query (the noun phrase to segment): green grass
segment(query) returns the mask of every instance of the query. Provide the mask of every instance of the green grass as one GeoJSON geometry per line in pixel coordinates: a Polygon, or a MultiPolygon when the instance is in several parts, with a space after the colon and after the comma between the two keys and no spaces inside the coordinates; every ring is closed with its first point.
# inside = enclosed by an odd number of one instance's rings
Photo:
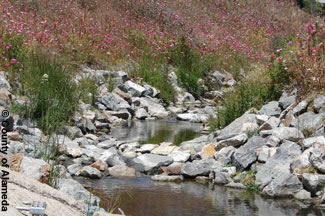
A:
{"type": "Polygon", "coordinates": [[[93,105],[95,104],[95,99],[98,94],[97,93],[97,88],[96,81],[94,78],[86,77],[88,78],[84,78],[79,81],[78,90],[79,98],[85,103],[93,105]]]}
{"type": "Polygon", "coordinates": [[[210,124],[213,129],[219,128],[223,128],[242,115],[249,109],[253,107],[259,109],[263,105],[269,101],[275,100],[280,97],[280,92],[274,88],[274,86],[263,83],[256,82],[252,81],[245,81],[235,87],[235,90],[227,95],[222,103],[223,107],[217,111],[218,113],[217,118],[211,121],[210,120],[210,124]]]}
{"type": "Polygon", "coordinates": [[[63,125],[67,123],[73,115],[78,102],[78,96],[76,93],[77,86],[72,80],[72,76],[62,64],[47,54],[39,50],[38,51],[32,52],[25,62],[24,69],[19,77],[22,85],[23,94],[27,96],[30,102],[25,112],[25,117],[37,120],[38,122],[38,126],[42,129],[45,134],[49,134],[55,131],[63,125]]]}
{"type": "Polygon", "coordinates": [[[160,97],[167,103],[168,103],[173,100],[174,95],[175,91],[173,87],[168,81],[168,70],[167,66],[156,62],[154,58],[151,56],[145,56],[141,58],[140,63],[138,69],[132,73],[133,75],[138,77],[142,77],[144,81],[151,85],[160,90],[160,97]]]}

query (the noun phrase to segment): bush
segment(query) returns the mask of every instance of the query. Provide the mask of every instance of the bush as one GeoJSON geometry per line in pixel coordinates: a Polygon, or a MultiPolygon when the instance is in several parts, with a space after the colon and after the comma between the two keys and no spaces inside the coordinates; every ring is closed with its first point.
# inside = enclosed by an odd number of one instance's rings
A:
{"type": "Polygon", "coordinates": [[[267,102],[278,99],[281,95],[281,92],[276,89],[272,84],[263,83],[255,81],[247,81],[238,85],[235,90],[227,95],[222,103],[223,107],[218,110],[217,118],[210,122],[212,129],[219,128],[223,128],[242,115],[249,109],[253,107],[258,109],[267,102]]]}
{"type": "Polygon", "coordinates": [[[38,120],[39,126],[44,132],[49,134],[55,131],[69,120],[74,113],[78,100],[76,93],[76,86],[72,81],[71,75],[66,70],[57,60],[51,59],[51,57],[42,51],[32,52],[28,58],[25,65],[25,68],[21,74],[20,79],[23,89],[23,93],[29,98],[30,102],[26,113],[27,117],[38,120]]]}
{"type": "Polygon", "coordinates": [[[180,82],[184,88],[196,97],[200,96],[202,90],[198,82],[199,79],[205,77],[204,75],[208,74],[213,68],[214,59],[210,56],[201,55],[199,51],[191,47],[187,43],[185,38],[182,38],[176,45],[173,49],[170,49],[168,55],[169,63],[177,68],[177,75],[180,82]]]}
{"type": "Polygon", "coordinates": [[[88,78],[81,79],[79,82],[78,88],[79,98],[85,103],[93,105],[95,104],[95,99],[97,95],[97,88],[96,81],[94,78],[86,77],[88,78]]]}
{"type": "Polygon", "coordinates": [[[139,67],[137,70],[133,72],[133,76],[143,78],[144,81],[151,85],[160,90],[160,96],[164,101],[164,102],[168,103],[173,100],[174,95],[175,91],[173,87],[168,81],[168,70],[167,66],[159,63],[160,62],[156,63],[154,58],[151,56],[145,56],[141,58],[141,59],[139,67]]]}

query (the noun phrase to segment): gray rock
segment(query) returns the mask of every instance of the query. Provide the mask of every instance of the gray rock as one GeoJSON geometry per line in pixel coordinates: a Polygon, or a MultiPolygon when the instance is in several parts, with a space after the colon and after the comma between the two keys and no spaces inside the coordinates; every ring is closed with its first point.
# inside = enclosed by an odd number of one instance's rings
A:
{"type": "Polygon", "coordinates": [[[182,182],[184,180],[183,176],[179,175],[167,176],[169,175],[155,175],[150,178],[154,181],[169,182],[182,182]]]}
{"type": "Polygon", "coordinates": [[[307,200],[311,199],[311,193],[303,189],[299,191],[299,192],[294,195],[294,199],[295,198],[299,200],[307,200]]]}
{"type": "Polygon", "coordinates": [[[117,146],[118,143],[119,142],[114,139],[108,139],[110,140],[106,140],[98,143],[97,146],[98,147],[104,149],[108,149],[112,147],[117,146]]]}
{"type": "Polygon", "coordinates": [[[325,137],[323,136],[315,136],[317,137],[312,137],[304,139],[303,142],[303,146],[304,148],[308,148],[312,146],[317,143],[319,143],[325,146],[325,137]]]}
{"type": "Polygon", "coordinates": [[[128,110],[132,109],[128,102],[126,101],[118,95],[114,93],[110,93],[109,95],[101,97],[98,98],[99,102],[106,106],[106,108],[113,111],[117,111],[125,109],[128,110]]]}
{"type": "Polygon", "coordinates": [[[285,173],[290,173],[290,165],[293,160],[301,154],[301,151],[300,146],[295,143],[288,141],[284,143],[279,147],[274,155],[266,161],[266,163],[261,166],[257,171],[256,176],[256,184],[260,185],[260,188],[264,188],[267,185],[272,182],[272,181],[276,176],[281,175],[285,173]]]}
{"type": "Polygon", "coordinates": [[[136,170],[148,173],[148,174],[152,174],[157,172],[161,166],[167,166],[173,162],[173,160],[171,157],[153,154],[145,154],[138,156],[139,157],[133,159],[132,162],[136,170]]]}
{"type": "Polygon", "coordinates": [[[201,114],[195,113],[182,113],[177,115],[177,119],[183,121],[187,121],[195,123],[207,122],[208,118],[209,118],[208,115],[201,114]]]}
{"type": "Polygon", "coordinates": [[[183,151],[188,151],[192,154],[195,154],[202,151],[203,147],[207,144],[207,140],[208,136],[204,135],[199,137],[198,137],[192,140],[183,142],[180,145],[180,150],[183,151]]]}
{"type": "Polygon", "coordinates": [[[273,147],[271,148],[267,146],[262,146],[262,147],[257,149],[256,152],[258,157],[258,161],[262,162],[266,162],[269,158],[273,156],[276,151],[276,148],[273,147]]]}
{"type": "Polygon", "coordinates": [[[314,167],[320,172],[324,174],[325,174],[325,145],[320,143],[315,143],[317,144],[314,144],[313,148],[311,151],[310,155],[309,160],[313,167],[314,167]]]}
{"type": "Polygon", "coordinates": [[[280,123],[280,119],[275,117],[272,117],[265,122],[265,123],[260,126],[259,131],[266,130],[271,130],[278,127],[280,123]]]}
{"type": "Polygon", "coordinates": [[[322,185],[325,184],[325,175],[313,174],[308,173],[304,173],[302,176],[302,182],[305,189],[310,192],[313,197],[317,195],[315,194],[323,189],[322,185]]]}
{"type": "Polygon", "coordinates": [[[139,97],[143,95],[146,91],[146,89],[140,85],[137,84],[129,80],[125,82],[122,88],[124,90],[134,97],[139,97]]]}
{"type": "Polygon", "coordinates": [[[153,149],[157,147],[159,145],[153,144],[143,144],[145,145],[140,145],[142,146],[138,149],[136,149],[136,152],[139,152],[143,154],[146,153],[150,153],[153,149]]]}
{"type": "Polygon", "coordinates": [[[70,174],[73,176],[79,176],[80,174],[81,168],[82,170],[82,165],[78,163],[77,164],[73,164],[68,166],[67,169],[67,170],[69,173],[70,174]]]}
{"type": "Polygon", "coordinates": [[[80,183],[75,180],[71,179],[64,179],[60,178],[58,182],[58,190],[63,192],[73,197],[74,199],[79,200],[83,202],[89,202],[90,204],[90,206],[96,206],[99,208],[100,199],[89,192],[84,188],[83,187],[80,183]]]}
{"type": "Polygon", "coordinates": [[[230,124],[228,126],[221,130],[219,136],[232,135],[236,135],[240,133],[242,129],[243,124],[246,123],[250,122],[251,123],[256,123],[256,115],[254,114],[245,113],[240,117],[235,120],[230,124]]]}
{"type": "Polygon", "coordinates": [[[9,141],[9,149],[8,153],[13,155],[19,153],[23,153],[24,155],[25,151],[25,147],[24,143],[23,143],[16,141],[9,141]]]}
{"type": "Polygon", "coordinates": [[[189,176],[189,177],[204,176],[208,176],[211,170],[213,170],[221,166],[212,158],[205,158],[207,159],[199,160],[195,160],[192,162],[188,162],[184,164],[181,171],[182,175],[189,176]]]}
{"type": "Polygon", "coordinates": [[[296,158],[294,160],[290,165],[290,169],[293,174],[301,174],[302,171],[304,171],[304,169],[309,168],[311,165],[310,160],[309,162],[310,153],[313,149],[314,148],[310,148],[308,149],[307,149],[300,155],[296,158]]]}
{"type": "Polygon", "coordinates": [[[224,185],[229,183],[233,181],[232,180],[231,177],[229,173],[221,169],[216,169],[210,172],[213,172],[212,176],[214,177],[213,180],[213,182],[217,184],[221,184],[224,185]]]}
{"type": "Polygon", "coordinates": [[[282,109],[283,110],[284,110],[291,105],[295,103],[296,103],[296,97],[295,95],[289,96],[283,95],[279,100],[279,104],[282,109]]]}
{"type": "Polygon", "coordinates": [[[146,111],[147,109],[148,114],[159,119],[163,119],[168,117],[169,113],[164,107],[152,98],[148,97],[144,97],[146,98],[132,98],[133,103],[134,105],[139,107],[140,108],[144,108],[146,111]]]}
{"type": "Polygon", "coordinates": [[[111,175],[117,177],[136,177],[136,170],[133,168],[128,167],[123,165],[116,165],[108,169],[110,174],[111,175]]]}
{"type": "Polygon", "coordinates": [[[10,85],[6,78],[2,76],[0,76],[0,89],[3,88],[9,91],[10,93],[11,91],[12,90],[10,85]]]}
{"type": "Polygon", "coordinates": [[[84,154],[88,156],[90,158],[92,158],[92,161],[96,161],[99,160],[100,157],[103,152],[103,149],[97,147],[93,145],[88,145],[83,149],[82,149],[84,154]]]}
{"type": "Polygon", "coordinates": [[[247,134],[243,133],[244,134],[240,134],[226,140],[223,140],[217,143],[215,147],[215,148],[217,151],[222,149],[222,148],[230,146],[237,147],[242,145],[246,142],[248,138],[247,134]]]}
{"type": "Polygon", "coordinates": [[[261,137],[255,136],[246,141],[248,142],[239,148],[240,149],[235,150],[235,152],[232,156],[232,160],[235,165],[238,169],[245,169],[247,168],[253,163],[257,160],[257,156],[256,149],[265,145],[266,141],[267,140],[261,137]]]}
{"type": "Polygon", "coordinates": [[[248,176],[248,174],[245,170],[244,172],[241,172],[233,178],[233,181],[237,183],[240,182],[248,176]]]}
{"type": "Polygon", "coordinates": [[[281,109],[279,105],[279,102],[275,101],[272,101],[262,107],[259,112],[259,114],[266,114],[264,115],[279,117],[281,113],[281,109]]]}
{"type": "Polygon", "coordinates": [[[320,128],[325,124],[325,113],[316,114],[312,112],[307,112],[297,117],[299,118],[294,119],[293,124],[295,127],[300,129],[301,131],[308,130],[308,131],[313,133],[320,128]]]}
{"type": "Polygon", "coordinates": [[[122,165],[126,165],[126,164],[123,158],[115,147],[111,147],[111,148],[103,152],[99,158],[99,159],[108,164],[108,166],[122,165]]]}
{"type": "Polygon", "coordinates": [[[300,182],[298,178],[290,173],[282,173],[281,175],[277,175],[272,181],[272,182],[265,187],[261,193],[265,194],[269,196],[276,197],[293,196],[294,195],[303,189],[302,183],[300,182]]]}
{"type": "Polygon", "coordinates": [[[231,183],[226,184],[225,186],[227,187],[239,189],[245,189],[246,187],[241,183],[229,182],[231,183]]]}
{"type": "Polygon", "coordinates": [[[50,167],[49,164],[42,160],[28,157],[23,157],[23,158],[20,165],[20,169],[22,173],[35,179],[44,183],[46,183],[49,175],[49,171],[50,167]]]}
{"type": "Polygon", "coordinates": [[[82,137],[83,136],[82,132],[78,127],[74,126],[70,127],[72,126],[65,126],[64,129],[65,133],[69,138],[73,140],[73,139],[82,137]]]}
{"type": "Polygon", "coordinates": [[[140,120],[143,120],[147,118],[148,116],[149,118],[149,115],[145,109],[143,108],[139,108],[135,113],[135,117],[140,120]]]}
{"type": "Polygon", "coordinates": [[[83,167],[80,171],[80,175],[86,177],[93,179],[99,179],[104,176],[103,175],[99,170],[90,166],[87,166],[83,167]]]}
{"type": "Polygon", "coordinates": [[[298,129],[294,128],[284,127],[279,127],[281,128],[276,128],[272,130],[272,136],[276,137],[277,138],[281,141],[285,140],[289,140],[294,142],[299,141],[299,140],[304,138],[303,134],[298,129]]]}
{"type": "Polygon", "coordinates": [[[320,95],[314,100],[313,107],[314,111],[317,113],[323,108],[325,108],[325,95],[320,95]]]}
{"type": "Polygon", "coordinates": [[[293,110],[293,115],[296,116],[300,115],[305,112],[306,112],[307,108],[309,103],[306,101],[304,100],[300,102],[293,110]]]}
{"type": "Polygon", "coordinates": [[[264,114],[262,115],[256,115],[256,120],[258,125],[262,125],[263,124],[269,119],[269,116],[264,114]]]}
{"type": "Polygon", "coordinates": [[[145,96],[155,97],[159,96],[160,92],[159,90],[147,84],[145,84],[142,86],[146,89],[144,93],[142,94],[145,96]]]}
{"type": "Polygon", "coordinates": [[[170,154],[168,156],[172,158],[174,162],[183,162],[183,163],[189,160],[191,154],[187,152],[175,151],[170,154]]]}
{"type": "Polygon", "coordinates": [[[94,124],[93,125],[92,121],[87,118],[81,118],[83,119],[79,119],[81,120],[77,122],[77,126],[82,130],[82,132],[86,134],[87,133],[94,133],[96,132],[96,128],[94,124]]]}
{"type": "Polygon", "coordinates": [[[229,147],[222,148],[221,150],[215,153],[214,158],[222,164],[227,164],[231,163],[231,160],[232,156],[234,153],[236,149],[232,146],[229,146],[229,147]]]}

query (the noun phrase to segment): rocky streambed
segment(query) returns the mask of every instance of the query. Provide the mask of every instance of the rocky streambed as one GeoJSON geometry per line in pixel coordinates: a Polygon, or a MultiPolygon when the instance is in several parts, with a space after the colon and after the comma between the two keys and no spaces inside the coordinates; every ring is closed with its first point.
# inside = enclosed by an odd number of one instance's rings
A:
{"type": "MultiPolygon", "coordinates": [[[[129,204],[120,204],[132,215],[148,215],[146,212],[132,212],[131,206],[138,205],[145,209],[153,209],[149,215],[166,215],[167,209],[175,215],[191,215],[195,208],[200,208],[196,215],[237,214],[233,210],[237,203],[243,203],[242,211],[248,215],[261,214],[270,202],[280,206],[263,215],[294,215],[310,210],[312,215],[323,214],[325,174],[325,96],[319,95],[298,102],[295,92],[283,94],[279,101],[273,101],[265,105],[259,110],[251,109],[223,129],[208,133],[207,118],[216,116],[215,100],[233,84],[230,79],[218,72],[216,76],[221,86],[220,91],[211,91],[206,97],[196,101],[193,96],[179,87],[174,73],[170,72],[170,82],[174,84],[177,93],[175,101],[168,106],[161,101],[158,90],[145,83],[138,83],[128,78],[125,72],[94,71],[86,68],[81,75],[93,74],[98,82],[100,95],[96,98],[95,108],[81,102],[73,119],[74,124],[65,127],[61,134],[46,136],[34,124],[14,115],[16,125],[13,131],[8,133],[11,168],[45,183],[51,181],[50,170],[53,171],[53,166],[41,158],[48,150],[45,140],[55,145],[60,155],[56,160],[62,165],[55,165],[55,169],[60,170],[53,187],[83,202],[88,212],[102,211],[107,203],[107,195],[115,189],[106,189],[105,185],[115,186],[124,189],[130,186],[129,190],[136,195],[142,195],[129,204]],[[107,75],[113,76],[118,86],[110,93],[103,81],[107,75]],[[253,199],[244,198],[245,190],[255,191],[274,200],[264,200],[258,195],[253,199]],[[177,203],[177,207],[162,204],[168,201],[167,197],[177,203]],[[288,203],[293,208],[282,207],[282,203],[288,203]],[[200,200],[210,198],[205,205],[200,200]],[[203,182],[208,185],[202,185],[190,181],[203,182]],[[278,198],[285,198],[284,202],[277,202],[278,198]],[[197,205],[187,205],[195,200],[197,205]],[[139,205],[139,200],[147,200],[139,205]],[[238,200],[238,193],[243,199],[238,200]],[[230,199],[228,193],[232,194],[230,199]]],[[[7,93],[1,101],[5,107],[10,98],[10,85],[3,77],[1,86],[7,93]]],[[[24,103],[23,99],[15,97],[17,103],[24,103]]]]}

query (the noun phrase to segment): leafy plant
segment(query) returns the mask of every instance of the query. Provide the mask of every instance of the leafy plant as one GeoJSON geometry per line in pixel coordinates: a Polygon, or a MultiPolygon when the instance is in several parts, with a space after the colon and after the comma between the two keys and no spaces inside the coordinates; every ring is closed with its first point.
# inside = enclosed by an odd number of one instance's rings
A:
{"type": "Polygon", "coordinates": [[[259,190],[259,186],[253,182],[250,182],[246,187],[246,191],[253,192],[258,192],[259,190]]]}
{"type": "Polygon", "coordinates": [[[76,87],[72,80],[71,74],[67,72],[65,67],[63,67],[56,59],[51,59],[49,55],[39,50],[39,51],[34,52],[29,56],[24,69],[20,76],[20,80],[23,87],[23,93],[29,98],[30,102],[28,106],[29,112],[25,114],[30,114],[30,118],[38,120],[39,127],[47,134],[50,134],[64,124],[69,121],[76,107],[78,101],[76,95],[76,87]]]}

